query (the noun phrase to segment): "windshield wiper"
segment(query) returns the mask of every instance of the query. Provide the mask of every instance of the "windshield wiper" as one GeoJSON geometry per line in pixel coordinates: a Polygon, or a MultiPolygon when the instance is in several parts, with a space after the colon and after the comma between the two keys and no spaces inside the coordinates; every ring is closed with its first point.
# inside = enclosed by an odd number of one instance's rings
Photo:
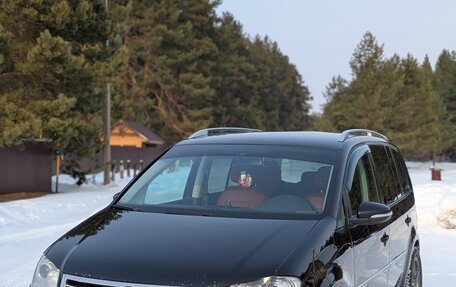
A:
{"type": "Polygon", "coordinates": [[[114,205],[112,205],[116,208],[121,210],[132,211],[141,211],[137,208],[136,208],[128,206],[116,204],[114,205]]]}
{"type": "Polygon", "coordinates": [[[189,211],[191,210],[178,210],[172,209],[174,210],[166,210],[162,212],[166,214],[182,215],[186,215],[201,216],[209,216],[207,217],[213,216],[212,214],[208,212],[204,212],[201,210],[189,211]]]}

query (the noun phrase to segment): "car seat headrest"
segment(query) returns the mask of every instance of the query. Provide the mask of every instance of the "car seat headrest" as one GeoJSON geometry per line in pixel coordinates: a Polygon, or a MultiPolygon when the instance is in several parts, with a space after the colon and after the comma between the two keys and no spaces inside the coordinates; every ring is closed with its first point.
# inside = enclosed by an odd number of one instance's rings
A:
{"type": "Polygon", "coordinates": [[[314,178],[315,178],[316,172],[312,171],[306,171],[308,172],[304,172],[301,174],[301,178],[300,182],[303,183],[308,183],[306,184],[313,182],[314,178]]]}

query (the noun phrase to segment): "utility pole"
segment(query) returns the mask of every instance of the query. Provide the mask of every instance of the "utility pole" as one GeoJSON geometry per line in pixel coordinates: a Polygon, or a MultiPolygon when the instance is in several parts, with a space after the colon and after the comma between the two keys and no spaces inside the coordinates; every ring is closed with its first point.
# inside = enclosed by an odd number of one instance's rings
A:
{"type": "MultiPolygon", "coordinates": [[[[110,183],[111,159],[110,139],[111,119],[111,106],[110,83],[106,82],[105,85],[104,106],[103,111],[104,133],[104,153],[103,151],[104,158],[103,163],[104,161],[104,179],[103,184],[106,185],[110,183]]],[[[108,15],[109,8],[108,4],[108,0],[105,0],[105,11],[108,15]]],[[[106,51],[109,47],[109,39],[106,39],[106,51]]]]}
{"type": "Polygon", "coordinates": [[[60,172],[60,162],[62,153],[61,152],[60,147],[59,147],[55,150],[56,160],[56,178],[55,189],[55,193],[58,193],[59,178],[60,172]]]}

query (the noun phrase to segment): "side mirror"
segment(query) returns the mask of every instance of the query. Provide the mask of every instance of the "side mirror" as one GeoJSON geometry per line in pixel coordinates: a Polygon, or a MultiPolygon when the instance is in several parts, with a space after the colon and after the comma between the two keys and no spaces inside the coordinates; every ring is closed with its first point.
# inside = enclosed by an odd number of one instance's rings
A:
{"type": "Polygon", "coordinates": [[[392,212],[388,206],[380,203],[374,202],[365,201],[360,204],[358,209],[358,213],[356,218],[350,219],[350,223],[354,225],[372,225],[381,224],[387,222],[392,216],[392,212]]]}
{"type": "Polygon", "coordinates": [[[119,197],[120,193],[120,192],[117,193],[113,195],[113,200],[115,200],[119,197]]]}

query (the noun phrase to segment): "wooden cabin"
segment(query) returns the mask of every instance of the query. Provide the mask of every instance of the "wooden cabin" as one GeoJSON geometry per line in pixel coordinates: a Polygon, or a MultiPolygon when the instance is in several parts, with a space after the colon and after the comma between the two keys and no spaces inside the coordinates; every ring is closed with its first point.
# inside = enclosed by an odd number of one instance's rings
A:
{"type": "Polygon", "coordinates": [[[144,164],[148,164],[163,152],[166,148],[163,140],[154,133],[139,123],[125,120],[118,120],[111,128],[110,142],[111,150],[111,157],[114,162],[118,163],[122,160],[124,163],[131,162],[132,166],[136,166],[141,162],[144,164]]]}
{"type": "MultiPolygon", "coordinates": [[[[125,163],[130,162],[132,167],[139,164],[141,162],[144,166],[150,163],[162,153],[167,147],[162,139],[154,133],[139,123],[125,120],[120,120],[111,126],[110,142],[111,152],[111,159],[116,165],[116,169],[121,160],[125,163]]],[[[89,173],[97,172],[102,170],[102,154],[100,154],[96,157],[79,159],[78,162],[80,169],[89,173]]],[[[103,139],[103,135],[100,135],[100,139],[103,139]]]]}
{"type": "Polygon", "coordinates": [[[123,120],[120,120],[114,124],[111,129],[110,144],[111,147],[115,146],[118,147],[134,147],[138,148],[153,147],[159,147],[163,145],[164,141],[159,137],[140,123],[123,120]]]}

